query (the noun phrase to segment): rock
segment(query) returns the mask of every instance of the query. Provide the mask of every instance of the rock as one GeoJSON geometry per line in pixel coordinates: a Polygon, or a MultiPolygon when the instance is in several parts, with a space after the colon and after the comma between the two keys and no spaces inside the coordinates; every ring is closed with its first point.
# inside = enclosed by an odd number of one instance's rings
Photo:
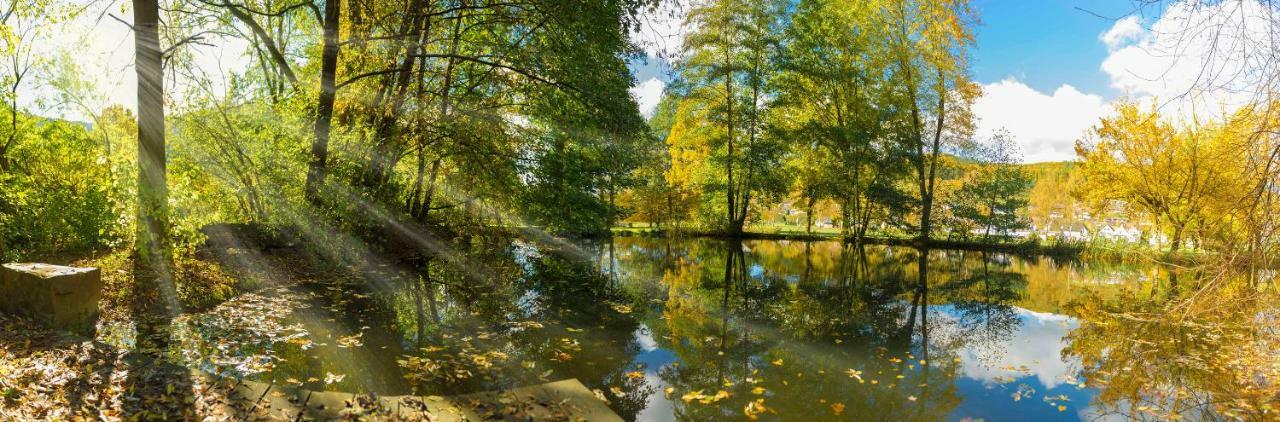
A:
{"type": "Polygon", "coordinates": [[[99,270],[95,268],[83,268],[34,263],[13,263],[0,266],[0,311],[27,317],[55,329],[92,335],[98,316],[98,303],[101,296],[102,284],[99,270]]]}

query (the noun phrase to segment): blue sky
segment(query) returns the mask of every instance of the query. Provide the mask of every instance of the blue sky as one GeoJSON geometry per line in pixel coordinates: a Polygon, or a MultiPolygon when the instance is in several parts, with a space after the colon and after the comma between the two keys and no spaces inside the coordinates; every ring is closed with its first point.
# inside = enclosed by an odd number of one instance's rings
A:
{"type": "MultiPolygon", "coordinates": [[[[1089,130],[1111,111],[1116,100],[1162,101],[1180,97],[1198,84],[1213,85],[1198,78],[1207,61],[1227,75],[1245,65],[1207,54],[1211,36],[1178,36],[1187,22],[1211,25],[1226,18],[1253,21],[1265,35],[1267,20],[1252,18],[1274,12],[1256,0],[1245,0],[1205,6],[1193,0],[1171,0],[1142,8],[1127,0],[971,0],[980,22],[975,29],[976,43],[971,52],[970,74],[983,87],[983,95],[972,106],[978,121],[976,137],[983,141],[998,130],[1008,130],[1014,137],[1025,162],[1064,161],[1075,159],[1074,144],[1088,136],[1089,130]],[[1166,52],[1179,51],[1180,58],[1166,52]]],[[[652,109],[669,77],[669,69],[659,59],[633,62],[632,69],[639,85],[632,90],[645,112],[652,109]]],[[[1200,116],[1242,104],[1247,98],[1228,92],[1208,92],[1183,100],[1167,102],[1172,120],[1186,119],[1195,111],[1200,116]]],[[[679,51],[680,22],[652,22],[646,30],[633,36],[641,40],[660,40],[666,51],[679,51]]]]}
{"type": "Polygon", "coordinates": [[[1039,92],[1051,92],[1063,84],[1068,84],[1082,91],[1101,95],[1109,99],[1119,95],[1119,91],[1111,88],[1109,76],[1099,68],[1108,53],[1107,47],[1099,40],[1099,36],[1115,25],[1115,19],[1122,18],[1134,10],[1128,1],[1108,0],[1083,0],[1079,1],[1057,0],[976,0],[974,6],[982,23],[976,28],[977,44],[972,53],[971,71],[975,81],[983,84],[997,82],[1011,76],[1039,92]]]}

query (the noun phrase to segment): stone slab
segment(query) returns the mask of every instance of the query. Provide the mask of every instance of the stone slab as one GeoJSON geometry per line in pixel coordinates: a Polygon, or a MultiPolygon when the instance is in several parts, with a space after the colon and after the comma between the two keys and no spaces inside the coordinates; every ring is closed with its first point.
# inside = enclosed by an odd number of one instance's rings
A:
{"type": "Polygon", "coordinates": [[[96,325],[98,314],[98,305],[102,292],[102,281],[98,268],[70,267],[36,263],[11,263],[0,266],[0,311],[27,317],[55,329],[91,335],[96,325]]]}

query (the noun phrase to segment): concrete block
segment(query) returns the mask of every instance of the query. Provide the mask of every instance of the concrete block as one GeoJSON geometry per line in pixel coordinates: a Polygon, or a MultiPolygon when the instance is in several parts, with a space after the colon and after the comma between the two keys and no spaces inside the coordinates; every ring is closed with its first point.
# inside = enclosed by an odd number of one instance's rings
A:
{"type": "Polygon", "coordinates": [[[98,303],[101,297],[102,283],[98,268],[79,268],[36,263],[13,263],[0,266],[0,311],[27,317],[55,329],[85,334],[93,334],[98,316],[98,303]]]}

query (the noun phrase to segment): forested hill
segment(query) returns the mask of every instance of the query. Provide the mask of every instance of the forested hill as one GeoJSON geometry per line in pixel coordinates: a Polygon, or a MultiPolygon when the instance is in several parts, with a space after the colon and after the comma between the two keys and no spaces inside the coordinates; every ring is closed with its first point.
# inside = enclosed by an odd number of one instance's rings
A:
{"type": "Polygon", "coordinates": [[[1021,166],[1027,173],[1031,175],[1034,180],[1039,180],[1048,175],[1068,176],[1078,168],[1077,163],[1070,161],[1060,161],[1058,162],[1045,162],[1024,164],[1021,166]]]}

